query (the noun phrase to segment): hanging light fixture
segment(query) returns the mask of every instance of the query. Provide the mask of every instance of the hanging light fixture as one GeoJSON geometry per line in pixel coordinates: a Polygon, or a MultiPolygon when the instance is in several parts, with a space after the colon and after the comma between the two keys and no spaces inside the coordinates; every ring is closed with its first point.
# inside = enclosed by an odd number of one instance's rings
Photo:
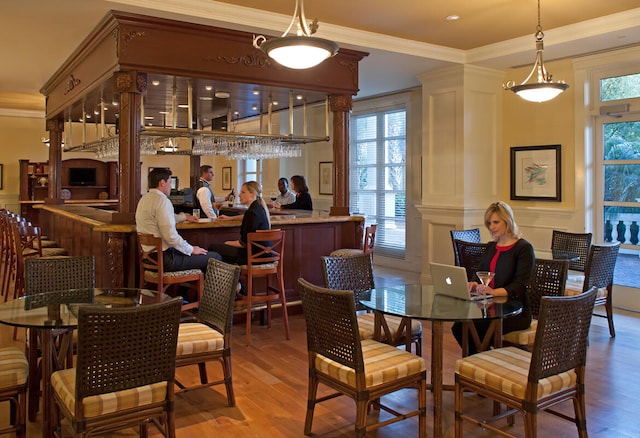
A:
{"type": "Polygon", "coordinates": [[[268,41],[264,35],[254,36],[253,45],[264,52],[270,57],[283,66],[294,69],[305,69],[313,67],[336,54],[338,50],[337,44],[329,40],[314,37],[310,36],[317,31],[318,26],[317,17],[309,26],[304,13],[304,0],[296,0],[295,11],[288,28],[280,38],[275,38],[268,41]],[[287,36],[295,23],[298,33],[294,36],[287,36]]]}
{"type": "Polygon", "coordinates": [[[570,86],[563,81],[553,82],[552,76],[546,69],[543,62],[543,55],[544,45],[543,41],[544,35],[541,24],[540,13],[540,0],[538,0],[538,23],[535,34],[536,42],[536,59],[533,68],[525,80],[517,86],[514,81],[509,81],[503,85],[505,90],[511,90],[525,100],[533,102],[543,102],[551,100],[564,91],[570,86]],[[537,76],[537,82],[526,83],[535,75],[537,76]]]}

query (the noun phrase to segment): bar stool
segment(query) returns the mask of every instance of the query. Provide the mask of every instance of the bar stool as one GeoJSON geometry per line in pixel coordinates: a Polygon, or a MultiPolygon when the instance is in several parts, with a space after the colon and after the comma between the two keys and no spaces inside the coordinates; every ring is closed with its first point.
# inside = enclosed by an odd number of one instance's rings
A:
{"type": "Polygon", "coordinates": [[[373,224],[365,228],[364,242],[363,242],[362,249],[350,248],[343,248],[335,250],[330,253],[330,256],[337,257],[349,257],[349,256],[373,253],[374,248],[375,238],[377,228],[377,224],[373,224]]]}

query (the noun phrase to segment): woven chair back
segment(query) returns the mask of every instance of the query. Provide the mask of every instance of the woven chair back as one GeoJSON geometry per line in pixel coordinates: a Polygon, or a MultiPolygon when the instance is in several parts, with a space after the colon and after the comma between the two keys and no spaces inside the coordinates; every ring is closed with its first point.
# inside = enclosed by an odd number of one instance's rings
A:
{"type": "Polygon", "coordinates": [[[539,314],[541,299],[544,296],[563,296],[565,288],[569,263],[565,260],[552,260],[536,258],[527,293],[528,304],[531,309],[533,318],[537,319],[539,314]]]}
{"type": "Polygon", "coordinates": [[[78,347],[76,371],[76,398],[78,404],[84,397],[119,391],[165,381],[169,383],[169,391],[173,391],[177,338],[182,303],[179,297],[165,302],[131,308],[107,308],[99,306],[80,306],[78,314],[78,347]]]}
{"type": "Polygon", "coordinates": [[[537,382],[541,379],[567,371],[586,364],[587,339],[597,290],[593,288],[587,292],[574,296],[550,297],[542,297],[539,317],[529,373],[529,382],[537,382]]]}
{"type": "MultiPolygon", "coordinates": [[[[347,257],[331,256],[322,256],[321,259],[323,271],[324,283],[326,288],[334,290],[352,290],[356,299],[362,298],[365,293],[369,290],[375,288],[372,257],[371,253],[347,257]]],[[[357,310],[362,310],[362,308],[356,303],[357,310]]]]}
{"type": "Polygon", "coordinates": [[[586,267],[585,268],[585,279],[583,289],[585,291],[593,287],[610,289],[613,283],[614,270],[620,246],[619,242],[607,244],[593,244],[590,249],[586,267]]]}
{"type": "Polygon", "coordinates": [[[480,262],[482,256],[488,247],[490,243],[481,243],[461,241],[462,240],[454,240],[454,245],[457,249],[457,253],[459,258],[459,265],[465,268],[467,272],[467,277],[468,281],[479,281],[475,274],[479,270],[480,262]]]}
{"type": "Polygon", "coordinates": [[[203,295],[198,310],[198,318],[208,323],[224,335],[231,332],[233,316],[234,300],[241,270],[240,266],[225,263],[212,258],[208,262],[203,295]]]}
{"type": "Polygon", "coordinates": [[[551,247],[552,251],[559,251],[573,253],[579,256],[579,259],[574,261],[569,262],[569,270],[585,271],[585,266],[587,262],[590,247],[592,239],[592,233],[576,233],[554,230],[553,229],[551,247]]]}
{"type": "Polygon", "coordinates": [[[337,362],[360,373],[365,372],[357,320],[355,310],[353,292],[344,290],[332,290],[313,285],[303,279],[299,279],[298,283],[300,287],[303,309],[306,325],[308,349],[310,353],[310,367],[314,364],[313,354],[321,355],[337,362]]]}
{"type": "Polygon", "coordinates": [[[458,255],[457,248],[455,244],[455,240],[458,240],[475,243],[481,243],[481,237],[479,228],[472,228],[474,229],[456,230],[450,230],[450,233],[453,246],[454,254],[454,262],[456,266],[461,266],[458,255]]]}

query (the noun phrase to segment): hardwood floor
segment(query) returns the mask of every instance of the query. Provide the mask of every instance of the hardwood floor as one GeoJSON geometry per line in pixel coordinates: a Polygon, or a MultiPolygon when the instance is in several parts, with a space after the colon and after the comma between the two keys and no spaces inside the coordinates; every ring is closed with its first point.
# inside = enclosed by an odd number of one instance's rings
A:
{"type": "MultiPolygon", "coordinates": [[[[232,359],[237,407],[229,408],[221,387],[191,391],[176,396],[177,436],[191,438],[208,436],[259,437],[302,437],[306,407],[307,387],[307,358],[304,319],[302,315],[292,315],[290,319],[291,329],[291,341],[285,341],[280,317],[275,317],[271,330],[254,323],[251,348],[244,345],[244,326],[234,326],[232,359]]],[[[617,337],[613,340],[609,336],[605,319],[594,318],[591,327],[587,371],[587,427],[591,437],[637,437],[640,429],[640,417],[637,413],[640,397],[638,379],[640,315],[618,310],[615,316],[617,337]]],[[[333,438],[352,437],[355,414],[354,402],[342,396],[317,406],[312,435],[333,438]]],[[[555,437],[577,437],[575,426],[544,413],[539,416],[538,426],[539,436],[555,437]]],[[[417,436],[417,419],[413,418],[381,429],[368,435],[374,437],[417,436]]],[[[444,355],[445,383],[453,383],[453,365],[461,353],[452,336],[446,334],[444,355]]],[[[452,437],[454,431],[453,392],[444,392],[445,437],[452,437]]],[[[465,409],[490,414],[491,401],[469,394],[465,397],[465,409]]],[[[416,401],[415,391],[406,391],[383,400],[387,403],[398,406],[416,401]]],[[[24,345],[24,330],[20,331],[18,341],[11,341],[12,328],[0,325],[0,339],[3,345],[24,345]]],[[[196,383],[197,368],[180,368],[177,372],[179,380],[196,383]]],[[[489,437],[495,435],[470,425],[465,425],[464,437],[489,437]]],[[[428,361],[430,351],[430,324],[424,323],[423,350],[428,361]]],[[[40,423],[28,423],[27,437],[40,437],[40,423]]],[[[8,412],[7,402],[0,405],[0,428],[7,422],[8,412]]],[[[385,275],[384,282],[403,281],[402,276],[386,275],[377,269],[377,275],[385,275]]],[[[516,418],[516,428],[505,427],[523,437],[521,418],[516,418]]],[[[210,377],[220,376],[219,366],[209,364],[210,377]]],[[[138,431],[130,429],[116,435],[125,437],[136,436],[138,431]]],[[[429,436],[432,430],[430,411],[427,416],[429,436]]],[[[427,394],[428,410],[432,405],[432,397],[427,394]]],[[[161,436],[155,429],[150,428],[151,436],[161,436]]],[[[572,405],[565,405],[564,409],[571,413],[572,405]]]]}

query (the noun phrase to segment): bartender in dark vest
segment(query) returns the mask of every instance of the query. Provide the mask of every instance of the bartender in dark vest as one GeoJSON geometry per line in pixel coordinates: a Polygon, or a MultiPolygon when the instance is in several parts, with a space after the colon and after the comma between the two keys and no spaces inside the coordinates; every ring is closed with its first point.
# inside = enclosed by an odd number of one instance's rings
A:
{"type": "Polygon", "coordinates": [[[196,189],[196,194],[194,198],[194,207],[200,209],[200,218],[209,218],[213,220],[217,219],[219,215],[218,205],[216,205],[214,195],[209,182],[213,181],[214,174],[212,166],[208,165],[202,165],[200,168],[200,177],[196,189]]]}

